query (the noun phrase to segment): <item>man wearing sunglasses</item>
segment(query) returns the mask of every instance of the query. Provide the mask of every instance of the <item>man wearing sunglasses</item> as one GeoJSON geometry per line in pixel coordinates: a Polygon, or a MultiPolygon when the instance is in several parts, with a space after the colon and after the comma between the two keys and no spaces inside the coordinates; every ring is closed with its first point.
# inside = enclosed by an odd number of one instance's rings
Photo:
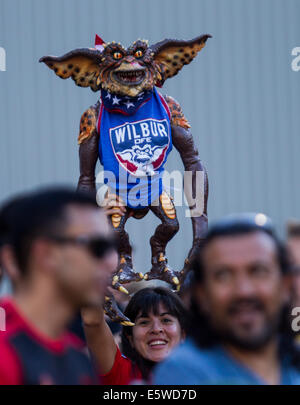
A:
{"type": "MultiPolygon", "coordinates": [[[[116,242],[105,214],[97,205],[93,196],[64,189],[54,189],[38,192],[25,196],[14,211],[14,220],[10,224],[9,243],[13,251],[15,264],[19,271],[19,277],[13,298],[0,301],[0,307],[6,311],[6,332],[0,332],[0,384],[89,384],[98,382],[95,372],[80,342],[71,334],[67,332],[67,326],[81,307],[92,305],[102,305],[105,293],[110,277],[117,265],[116,242]]],[[[5,268],[5,254],[2,259],[5,268]]]]}
{"type": "Polygon", "coordinates": [[[158,384],[244,384],[283,384],[287,385],[300,383],[300,362],[299,351],[295,344],[288,309],[290,294],[290,276],[286,252],[276,238],[269,219],[264,214],[240,214],[222,219],[210,228],[194,268],[194,277],[192,285],[191,327],[186,342],[173,353],[157,370],[154,382],[158,384]]]}

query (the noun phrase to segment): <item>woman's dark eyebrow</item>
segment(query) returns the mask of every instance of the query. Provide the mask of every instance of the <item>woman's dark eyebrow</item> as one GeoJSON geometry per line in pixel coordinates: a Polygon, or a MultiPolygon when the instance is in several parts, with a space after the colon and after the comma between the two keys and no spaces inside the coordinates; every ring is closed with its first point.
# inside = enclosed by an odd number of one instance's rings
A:
{"type": "MultiPolygon", "coordinates": [[[[141,318],[149,318],[149,315],[143,314],[141,314],[137,316],[136,319],[137,320],[141,318]]],[[[166,315],[175,316],[173,315],[169,312],[165,312],[160,314],[158,315],[160,316],[164,316],[166,315]]]]}
{"type": "Polygon", "coordinates": [[[140,318],[149,318],[149,315],[143,314],[141,314],[137,316],[136,319],[136,320],[140,318]]]}
{"type": "Polygon", "coordinates": [[[173,315],[169,312],[165,312],[163,313],[162,313],[158,316],[170,315],[171,316],[175,316],[173,315]]]}

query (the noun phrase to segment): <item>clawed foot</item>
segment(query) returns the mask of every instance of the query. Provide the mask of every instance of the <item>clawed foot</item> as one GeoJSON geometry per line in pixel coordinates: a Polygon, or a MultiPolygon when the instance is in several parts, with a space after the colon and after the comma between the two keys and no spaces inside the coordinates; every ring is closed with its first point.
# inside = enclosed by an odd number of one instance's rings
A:
{"type": "Polygon", "coordinates": [[[144,278],[143,274],[134,272],[132,265],[131,257],[129,256],[121,255],[119,264],[118,269],[114,274],[112,280],[112,287],[117,290],[125,293],[128,294],[128,292],[126,288],[122,286],[122,284],[126,284],[132,282],[137,282],[143,280],[144,278]]]}
{"type": "Polygon", "coordinates": [[[134,323],[131,322],[129,318],[128,318],[121,312],[113,295],[105,296],[105,300],[103,308],[105,313],[106,313],[113,322],[118,322],[125,326],[134,326],[134,323]]]}
{"type": "Polygon", "coordinates": [[[180,282],[180,285],[183,285],[186,277],[193,268],[193,264],[195,260],[199,254],[199,250],[204,240],[205,239],[196,239],[198,240],[194,241],[193,245],[189,252],[188,257],[185,259],[183,269],[179,272],[177,272],[177,276],[180,282]]]}
{"type": "Polygon", "coordinates": [[[176,274],[179,280],[180,284],[181,285],[182,285],[185,279],[186,275],[191,269],[191,260],[188,258],[186,258],[184,264],[184,266],[181,271],[176,272],[176,274]]]}
{"type": "Polygon", "coordinates": [[[179,272],[177,272],[173,270],[168,266],[167,261],[167,260],[162,252],[157,257],[153,257],[152,260],[152,267],[150,271],[144,275],[144,279],[147,280],[151,280],[156,279],[164,281],[172,285],[172,289],[179,290],[180,283],[178,277],[179,272]]]}

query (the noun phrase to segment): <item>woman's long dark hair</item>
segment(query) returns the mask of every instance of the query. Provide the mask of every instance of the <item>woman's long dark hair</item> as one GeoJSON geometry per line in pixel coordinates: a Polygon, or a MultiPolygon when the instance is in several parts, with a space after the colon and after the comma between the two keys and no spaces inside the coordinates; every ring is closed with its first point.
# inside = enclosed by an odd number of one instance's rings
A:
{"type": "MultiPolygon", "coordinates": [[[[159,304],[163,305],[170,314],[178,319],[182,333],[186,330],[187,322],[187,315],[185,307],[177,295],[169,289],[161,287],[154,288],[145,288],[140,290],[133,296],[128,304],[124,313],[134,323],[138,315],[140,315],[147,317],[151,312],[155,315],[159,315],[159,304]]],[[[133,363],[141,372],[144,379],[147,380],[152,369],[156,363],[143,358],[132,346],[129,339],[132,335],[134,327],[124,326],[121,334],[123,354],[129,358],[133,363]]]]}

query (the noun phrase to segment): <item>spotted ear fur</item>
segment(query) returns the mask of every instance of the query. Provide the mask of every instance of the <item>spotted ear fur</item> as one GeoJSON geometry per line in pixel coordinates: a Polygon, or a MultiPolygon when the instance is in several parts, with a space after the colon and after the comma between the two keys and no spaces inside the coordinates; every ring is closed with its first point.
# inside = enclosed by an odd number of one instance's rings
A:
{"type": "Polygon", "coordinates": [[[44,56],[38,61],[44,63],[60,77],[63,79],[72,78],[79,87],[89,87],[94,91],[98,91],[100,88],[100,68],[102,52],[92,48],[83,48],[74,50],[60,57],[50,56],[44,56]]]}
{"type": "Polygon", "coordinates": [[[80,129],[78,139],[78,143],[79,145],[90,138],[92,136],[96,134],[97,134],[97,120],[99,112],[100,106],[100,101],[98,101],[95,105],[86,110],[82,116],[80,122],[80,129]]]}
{"type": "Polygon", "coordinates": [[[207,40],[211,35],[207,34],[195,38],[189,41],[166,39],[151,46],[155,62],[156,62],[159,74],[156,84],[160,88],[165,80],[176,75],[181,70],[183,66],[190,63],[196,56],[199,51],[204,47],[207,40]]]}

